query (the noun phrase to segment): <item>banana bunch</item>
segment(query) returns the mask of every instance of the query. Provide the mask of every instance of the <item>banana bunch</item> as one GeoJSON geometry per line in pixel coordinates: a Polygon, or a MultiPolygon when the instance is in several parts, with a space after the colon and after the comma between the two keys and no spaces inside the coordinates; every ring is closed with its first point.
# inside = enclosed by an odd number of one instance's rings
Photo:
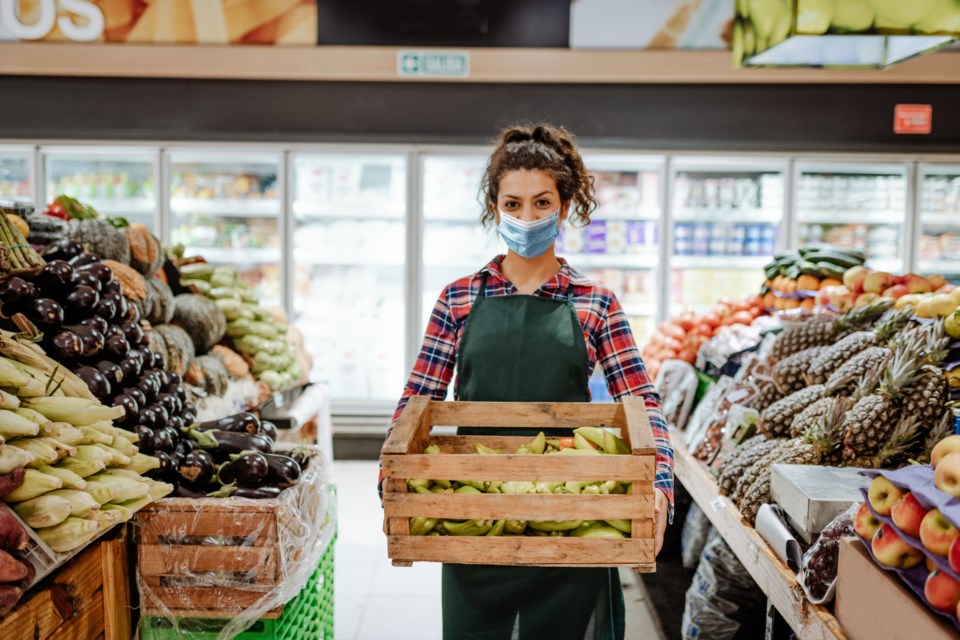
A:
{"type": "MultiPolygon", "coordinates": [[[[627,520],[584,521],[448,520],[433,518],[415,517],[410,519],[410,535],[493,536],[560,536],[606,538],[629,538],[632,523],[627,520]]],[[[552,482],[452,480],[409,479],[407,483],[410,491],[425,494],[474,494],[491,493],[517,495],[573,494],[590,495],[631,493],[631,484],[612,480],[552,482]]],[[[514,454],[549,455],[574,455],[629,454],[630,450],[621,439],[609,431],[594,427],[585,427],[574,430],[573,438],[547,438],[542,431],[532,440],[518,447],[514,454]]],[[[483,455],[496,455],[504,453],[477,441],[473,446],[476,453],[483,455]]],[[[424,452],[430,456],[443,453],[437,445],[429,445],[424,452]]]]}

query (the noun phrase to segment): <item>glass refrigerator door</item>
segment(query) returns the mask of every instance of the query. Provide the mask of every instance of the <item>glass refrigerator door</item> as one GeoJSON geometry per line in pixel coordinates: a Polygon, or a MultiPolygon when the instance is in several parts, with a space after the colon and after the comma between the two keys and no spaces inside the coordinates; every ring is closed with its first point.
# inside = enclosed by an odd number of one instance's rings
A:
{"type": "Polygon", "coordinates": [[[157,184],[159,152],[154,149],[42,147],[45,189],[45,205],[60,195],[67,195],[93,207],[101,214],[111,218],[122,217],[133,223],[143,224],[156,233],[158,229],[158,197],[157,184]]]}
{"type": "Polygon", "coordinates": [[[33,203],[33,182],[31,174],[31,150],[23,148],[11,147],[0,147],[0,200],[10,200],[18,202],[26,202],[38,205],[41,203],[33,203]]]}
{"type": "Polygon", "coordinates": [[[686,308],[699,312],[713,306],[720,297],[738,298],[759,290],[764,278],[762,268],[776,252],[784,214],[784,166],[776,163],[733,159],[702,161],[679,158],[676,162],[673,195],[673,248],[671,256],[670,315],[675,314],[686,308]]]}
{"type": "Polygon", "coordinates": [[[405,380],[405,329],[407,174],[407,156],[399,154],[330,153],[297,154],[292,159],[293,175],[294,318],[315,361],[311,379],[328,383],[332,399],[345,411],[354,406],[392,406],[400,396],[405,380]]]}
{"type": "Polygon", "coordinates": [[[927,275],[942,274],[954,283],[960,280],[960,166],[947,167],[924,166],[919,209],[920,241],[917,269],[921,274],[927,275]]]}
{"type": "Polygon", "coordinates": [[[861,165],[821,165],[805,164],[800,166],[796,192],[796,211],[799,245],[823,243],[845,248],[863,251],[867,257],[867,265],[871,268],[894,273],[903,273],[905,269],[904,252],[904,229],[907,213],[907,197],[908,191],[907,170],[905,166],[861,165]]]}
{"type": "Polygon", "coordinates": [[[281,246],[282,234],[280,226],[283,208],[281,181],[282,154],[266,154],[172,150],[168,153],[170,210],[169,234],[171,243],[184,245],[186,256],[202,256],[211,264],[236,266],[244,280],[251,285],[265,306],[282,306],[281,246]]]}

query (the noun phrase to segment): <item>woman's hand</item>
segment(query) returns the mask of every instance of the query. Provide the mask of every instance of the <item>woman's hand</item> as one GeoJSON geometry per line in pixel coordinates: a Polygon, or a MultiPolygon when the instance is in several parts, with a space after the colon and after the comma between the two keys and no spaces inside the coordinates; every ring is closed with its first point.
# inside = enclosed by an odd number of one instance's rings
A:
{"type": "Polygon", "coordinates": [[[663,545],[666,526],[668,522],[669,508],[669,503],[667,498],[663,491],[655,488],[655,556],[659,554],[663,545]]]}

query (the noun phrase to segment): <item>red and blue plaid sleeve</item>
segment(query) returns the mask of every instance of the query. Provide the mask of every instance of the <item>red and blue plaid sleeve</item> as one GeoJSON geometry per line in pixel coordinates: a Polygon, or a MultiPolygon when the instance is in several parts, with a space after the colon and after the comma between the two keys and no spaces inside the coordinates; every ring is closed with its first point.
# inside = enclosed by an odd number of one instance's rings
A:
{"type": "Polygon", "coordinates": [[[670,504],[670,523],[673,519],[674,505],[674,478],[673,469],[674,455],[665,418],[662,413],[660,396],[648,376],[624,312],[617,298],[611,293],[610,303],[597,340],[597,362],[602,368],[610,395],[616,400],[626,396],[640,396],[644,399],[657,450],[655,487],[663,491],[670,504]]]}
{"type": "MultiPolygon", "coordinates": [[[[455,368],[457,337],[456,324],[447,302],[448,289],[445,289],[441,294],[432,312],[419,355],[409,377],[387,432],[388,437],[411,396],[420,395],[429,395],[436,400],[444,400],[455,368]]],[[[378,482],[378,490],[382,498],[382,461],[378,482]]]]}

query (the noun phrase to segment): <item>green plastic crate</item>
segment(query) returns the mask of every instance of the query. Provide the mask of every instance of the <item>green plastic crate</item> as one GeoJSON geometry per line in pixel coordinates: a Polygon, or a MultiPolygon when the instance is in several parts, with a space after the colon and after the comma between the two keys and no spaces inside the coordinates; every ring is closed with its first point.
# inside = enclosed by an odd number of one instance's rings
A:
{"type": "MultiPolygon", "coordinates": [[[[301,592],[285,605],[283,612],[278,619],[259,619],[246,631],[236,636],[236,640],[334,640],[334,550],[336,538],[336,533],[324,552],[319,565],[301,592]]],[[[218,633],[230,621],[221,619],[193,618],[170,619],[158,616],[148,616],[143,619],[141,626],[141,640],[216,640],[218,633]]]]}

